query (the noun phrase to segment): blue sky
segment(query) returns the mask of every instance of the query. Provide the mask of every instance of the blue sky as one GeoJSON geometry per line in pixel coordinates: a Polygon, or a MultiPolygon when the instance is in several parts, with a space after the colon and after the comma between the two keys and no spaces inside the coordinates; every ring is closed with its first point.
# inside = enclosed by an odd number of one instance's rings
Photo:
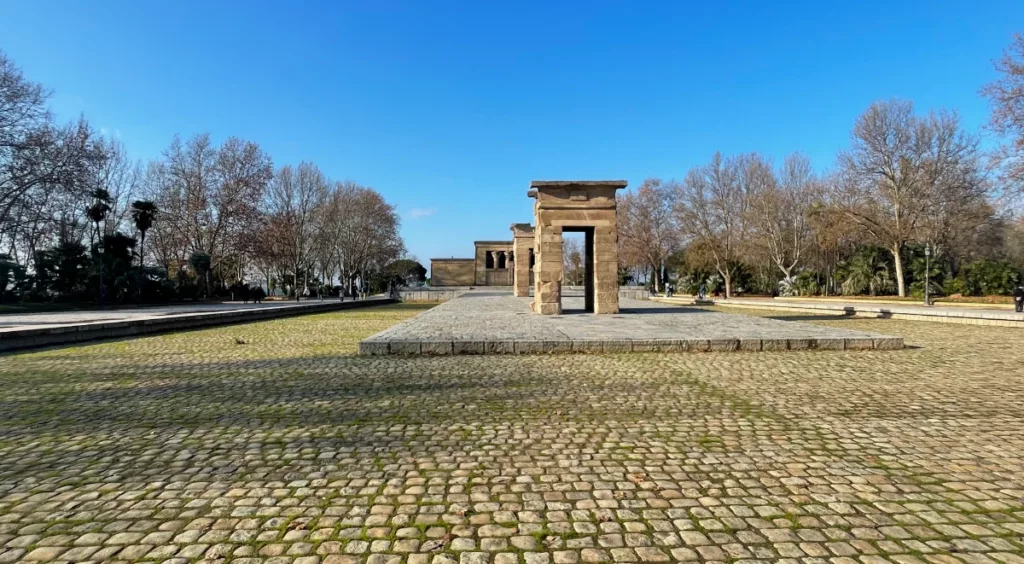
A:
{"type": "Polygon", "coordinates": [[[280,164],[314,161],[330,176],[375,187],[400,209],[408,249],[425,263],[430,257],[471,256],[473,240],[509,239],[509,224],[531,220],[532,201],[525,196],[530,179],[625,178],[634,186],[647,177],[678,178],[719,150],[728,153],[758,151],[779,160],[794,150],[808,154],[819,169],[830,167],[836,151],[847,145],[853,120],[874,100],[911,98],[920,109],[944,107],[959,110],[967,128],[981,128],[989,110],[977,90],[995,76],[991,64],[1016,32],[1024,32],[1024,2],[995,0],[983,2],[670,2],[644,5],[631,2],[192,2],[22,1],[0,2],[0,46],[33,79],[54,89],[53,108],[62,119],[83,114],[97,127],[119,136],[135,158],[156,158],[175,134],[211,133],[217,140],[233,135],[258,142],[280,164]]]}

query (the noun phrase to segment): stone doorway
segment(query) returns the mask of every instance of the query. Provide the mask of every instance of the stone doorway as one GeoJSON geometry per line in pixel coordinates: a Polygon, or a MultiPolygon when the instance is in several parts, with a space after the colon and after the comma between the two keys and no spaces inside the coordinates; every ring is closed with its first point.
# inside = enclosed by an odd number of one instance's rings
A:
{"type": "Polygon", "coordinates": [[[594,277],[594,227],[564,227],[562,230],[563,243],[563,269],[569,268],[572,261],[566,256],[570,251],[570,237],[566,234],[581,234],[583,237],[573,237],[579,244],[581,256],[580,272],[571,277],[569,272],[563,272],[563,281],[574,287],[582,286],[583,296],[583,309],[579,309],[578,298],[573,301],[577,304],[575,308],[566,306],[566,297],[575,297],[579,295],[577,291],[563,291],[561,297],[562,313],[594,313],[594,292],[595,288],[594,277]]]}
{"type": "Polygon", "coordinates": [[[534,181],[528,194],[535,199],[535,226],[534,230],[535,266],[533,311],[546,315],[562,313],[562,286],[564,282],[563,244],[563,232],[583,231],[586,242],[585,309],[597,314],[618,314],[618,285],[616,191],[627,186],[626,180],[608,181],[534,181]]]}

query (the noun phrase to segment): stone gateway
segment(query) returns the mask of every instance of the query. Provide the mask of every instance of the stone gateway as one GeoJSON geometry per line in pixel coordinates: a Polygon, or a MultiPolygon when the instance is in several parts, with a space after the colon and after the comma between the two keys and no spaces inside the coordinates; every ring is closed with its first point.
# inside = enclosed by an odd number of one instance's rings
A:
{"type": "Polygon", "coordinates": [[[619,312],[617,242],[616,191],[628,186],[625,180],[606,180],[602,181],[532,181],[528,195],[535,199],[534,250],[535,254],[533,311],[545,315],[562,313],[563,254],[562,241],[564,232],[584,232],[585,275],[584,284],[584,310],[598,314],[614,314],[619,312]]]}

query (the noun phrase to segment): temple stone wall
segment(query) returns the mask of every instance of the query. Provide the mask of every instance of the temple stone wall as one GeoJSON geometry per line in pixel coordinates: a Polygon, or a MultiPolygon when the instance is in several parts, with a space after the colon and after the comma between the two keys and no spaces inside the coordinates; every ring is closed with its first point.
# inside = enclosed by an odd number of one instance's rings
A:
{"type": "Polygon", "coordinates": [[[434,287],[457,286],[471,286],[475,285],[476,274],[475,263],[475,259],[431,259],[431,278],[430,285],[434,287]]]}
{"type": "Polygon", "coordinates": [[[474,284],[481,286],[512,286],[512,279],[511,258],[513,247],[513,241],[474,241],[475,251],[475,273],[474,284]]]}
{"type": "Polygon", "coordinates": [[[528,297],[531,280],[531,260],[534,250],[534,228],[529,224],[513,224],[511,228],[513,235],[513,294],[518,297],[528,297]]]}

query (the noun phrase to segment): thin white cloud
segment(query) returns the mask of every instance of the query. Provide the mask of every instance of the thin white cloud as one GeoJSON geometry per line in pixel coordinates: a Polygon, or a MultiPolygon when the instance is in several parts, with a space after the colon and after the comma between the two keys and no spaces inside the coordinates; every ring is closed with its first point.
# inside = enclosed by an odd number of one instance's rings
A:
{"type": "Polygon", "coordinates": [[[436,209],[432,208],[412,208],[407,212],[406,216],[411,219],[426,217],[436,214],[436,209]]]}

